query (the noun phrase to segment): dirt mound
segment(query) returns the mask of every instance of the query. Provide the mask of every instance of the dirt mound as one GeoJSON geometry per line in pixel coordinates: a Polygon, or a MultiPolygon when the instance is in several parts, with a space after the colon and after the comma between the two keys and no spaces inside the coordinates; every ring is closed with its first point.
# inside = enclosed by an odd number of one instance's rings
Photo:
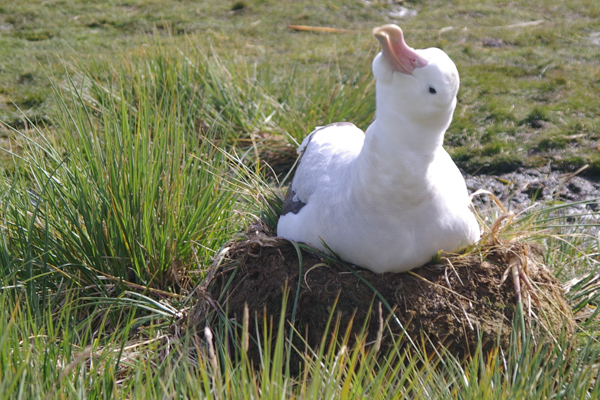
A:
{"type": "MultiPolygon", "coordinates": [[[[275,324],[281,314],[285,285],[290,293],[285,319],[291,320],[294,300],[297,295],[297,308],[294,324],[296,329],[310,346],[318,346],[322,341],[332,310],[339,316],[343,332],[352,320],[352,334],[358,334],[366,320],[369,343],[381,338],[383,348],[392,344],[395,336],[402,336],[402,343],[407,343],[409,337],[430,351],[443,345],[455,356],[462,358],[473,354],[480,337],[485,350],[491,350],[497,342],[506,349],[510,338],[517,302],[514,280],[520,273],[520,283],[527,324],[557,335],[565,325],[568,333],[573,331],[573,318],[560,285],[543,263],[540,251],[533,245],[516,241],[505,243],[490,239],[468,254],[443,257],[435,264],[431,263],[407,273],[378,274],[359,268],[352,267],[306,250],[301,250],[302,266],[300,271],[298,252],[291,243],[275,237],[264,224],[257,222],[249,230],[244,240],[230,243],[221,254],[224,258],[210,279],[206,290],[209,301],[201,300],[193,314],[198,318],[206,318],[206,304],[215,302],[241,325],[245,306],[250,310],[250,332],[262,331],[262,327],[254,327],[254,320],[262,321],[263,312],[273,317],[275,324]],[[388,329],[381,330],[380,321],[390,317],[389,308],[395,310],[388,329]],[[300,291],[295,293],[300,278],[300,291]],[[523,280],[526,274],[529,283],[523,280]]],[[[305,343],[298,338],[297,348],[304,349],[305,343]]]]}

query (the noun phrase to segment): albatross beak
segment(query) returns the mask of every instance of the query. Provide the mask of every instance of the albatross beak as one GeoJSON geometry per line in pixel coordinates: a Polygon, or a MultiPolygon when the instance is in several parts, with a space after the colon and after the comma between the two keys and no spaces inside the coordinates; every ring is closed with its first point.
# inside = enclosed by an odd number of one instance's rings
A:
{"type": "Polygon", "coordinates": [[[397,25],[389,24],[380,27],[374,28],[372,32],[381,45],[383,54],[388,63],[393,70],[401,72],[405,74],[412,74],[413,70],[427,65],[429,61],[425,58],[419,55],[410,47],[405,43],[402,30],[397,25]]]}

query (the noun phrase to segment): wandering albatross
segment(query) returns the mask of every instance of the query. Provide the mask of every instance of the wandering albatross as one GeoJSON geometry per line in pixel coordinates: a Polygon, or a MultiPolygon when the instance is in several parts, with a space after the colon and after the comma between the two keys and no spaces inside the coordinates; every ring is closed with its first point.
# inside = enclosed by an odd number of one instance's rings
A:
{"type": "Polygon", "coordinates": [[[480,227],[470,208],[470,200],[464,179],[457,167],[442,146],[445,131],[450,124],[457,101],[459,78],[457,68],[448,55],[438,48],[414,50],[405,43],[401,29],[395,25],[386,25],[372,30],[383,50],[373,59],[372,70],[376,80],[376,117],[365,133],[351,123],[341,122],[317,128],[304,139],[297,151],[301,157],[286,196],[277,229],[278,236],[297,242],[303,242],[323,251],[332,251],[345,261],[378,273],[407,271],[427,263],[439,251],[452,251],[477,241],[480,236],[480,227]]]}

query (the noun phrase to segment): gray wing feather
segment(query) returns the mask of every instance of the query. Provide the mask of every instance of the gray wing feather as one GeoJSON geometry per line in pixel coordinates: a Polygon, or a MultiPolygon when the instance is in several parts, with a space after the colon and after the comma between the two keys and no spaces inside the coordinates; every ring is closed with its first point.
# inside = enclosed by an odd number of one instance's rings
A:
{"type": "MultiPolygon", "coordinates": [[[[296,192],[294,191],[293,180],[292,180],[285,197],[284,202],[281,213],[282,216],[287,214],[291,212],[292,213],[296,214],[307,204],[299,200],[293,200],[296,196],[296,192]]],[[[347,122],[336,122],[325,126],[319,127],[309,134],[308,140],[303,150],[297,165],[297,169],[301,167],[302,157],[306,151],[308,147],[313,136],[320,131],[330,127],[339,126],[354,126],[354,124],[347,122]]]]}

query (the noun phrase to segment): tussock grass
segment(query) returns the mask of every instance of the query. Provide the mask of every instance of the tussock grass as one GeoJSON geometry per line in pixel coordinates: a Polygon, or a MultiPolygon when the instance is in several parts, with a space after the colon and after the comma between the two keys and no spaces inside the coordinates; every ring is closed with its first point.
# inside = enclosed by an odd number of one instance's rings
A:
{"type": "MultiPolygon", "coordinates": [[[[291,79],[276,85],[250,65],[210,57],[191,49],[179,49],[158,44],[116,64],[73,67],[67,80],[54,80],[54,89],[59,109],[53,117],[53,136],[32,124],[32,129],[15,131],[24,153],[10,155],[15,167],[2,174],[0,185],[0,391],[6,397],[45,398],[155,398],[160,397],[257,398],[287,397],[320,398],[370,397],[385,398],[598,398],[597,291],[598,244],[593,223],[575,232],[560,211],[568,205],[556,205],[529,213],[500,232],[506,240],[530,231],[529,240],[544,241],[548,248],[547,261],[565,280],[571,278],[569,296],[580,319],[575,338],[559,337],[561,346],[534,346],[532,337],[518,327],[509,352],[483,357],[478,353],[466,364],[444,353],[415,355],[397,352],[381,354],[361,341],[350,347],[347,334],[338,342],[325,341],[317,353],[303,356],[300,376],[289,373],[290,332],[283,321],[264,321],[263,363],[251,367],[225,318],[197,335],[184,331],[188,311],[219,247],[257,215],[274,222],[280,202],[274,181],[266,179],[265,154],[279,151],[304,136],[313,125],[349,118],[361,126],[372,118],[372,81],[355,74],[301,81],[291,79]]],[[[331,330],[340,329],[332,318],[331,330]]]]}
{"type": "MultiPolygon", "coordinates": [[[[24,288],[33,307],[40,299],[43,306],[58,301],[55,297],[67,289],[77,288],[89,294],[116,296],[130,289],[176,298],[193,287],[194,281],[188,271],[201,269],[208,254],[236,229],[232,204],[236,198],[223,176],[229,167],[209,140],[214,131],[203,134],[189,128],[189,119],[198,103],[176,101],[182,95],[177,91],[155,92],[165,87],[123,79],[115,90],[97,100],[92,108],[86,104],[86,98],[72,80],[65,87],[69,92],[56,88],[62,111],[57,117],[55,138],[47,137],[37,129],[20,136],[26,153],[14,159],[19,165],[12,179],[3,182],[2,229],[4,266],[3,284],[24,288]]],[[[227,132],[221,132],[221,138],[227,138],[227,132]]]]}

